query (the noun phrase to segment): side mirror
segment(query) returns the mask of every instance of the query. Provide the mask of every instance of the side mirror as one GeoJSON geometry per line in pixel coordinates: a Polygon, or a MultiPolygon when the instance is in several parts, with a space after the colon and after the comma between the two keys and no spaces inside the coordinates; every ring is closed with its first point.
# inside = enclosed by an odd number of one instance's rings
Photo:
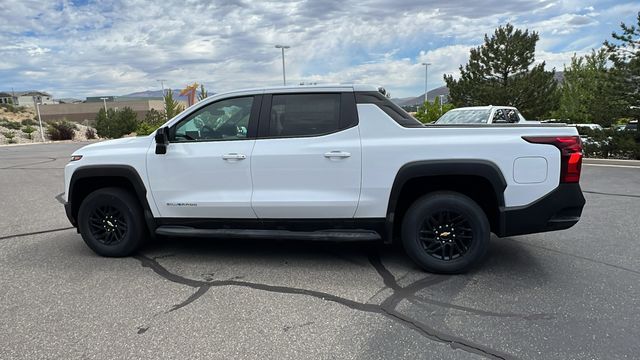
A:
{"type": "Polygon", "coordinates": [[[159,128],[156,132],[155,136],[156,148],[155,153],[158,154],[166,154],[169,141],[168,140],[168,127],[162,127],[164,128],[159,128]]]}

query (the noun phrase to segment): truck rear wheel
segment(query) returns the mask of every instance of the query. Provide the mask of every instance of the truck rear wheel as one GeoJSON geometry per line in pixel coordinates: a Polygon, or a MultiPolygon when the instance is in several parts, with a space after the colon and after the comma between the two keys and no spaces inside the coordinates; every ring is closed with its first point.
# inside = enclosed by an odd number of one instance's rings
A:
{"type": "Polygon", "coordinates": [[[468,270],[483,258],[488,248],[490,237],[490,227],[486,214],[473,200],[466,196],[455,192],[436,192],[424,196],[415,201],[410,207],[404,217],[402,225],[401,234],[403,245],[408,255],[423,269],[430,272],[451,274],[464,272],[468,270]]]}
{"type": "Polygon", "coordinates": [[[124,189],[118,188],[101,188],[88,195],[81,204],[78,213],[78,226],[83,239],[90,248],[99,255],[110,257],[119,257],[131,255],[142,243],[146,235],[142,210],[137,199],[124,189]]]}

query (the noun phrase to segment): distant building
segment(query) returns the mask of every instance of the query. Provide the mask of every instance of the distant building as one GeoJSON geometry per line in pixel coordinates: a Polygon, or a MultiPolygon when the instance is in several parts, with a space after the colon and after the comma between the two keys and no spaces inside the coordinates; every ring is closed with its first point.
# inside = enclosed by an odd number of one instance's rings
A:
{"type": "Polygon", "coordinates": [[[0,92],[0,104],[9,104],[13,103],[13,97],[11,94],[4,92],[0,92]]]}
{"type": "Polygon", "coordinates": [[[34,101],[44,105],[53,104],[57,104],[53,99],[52,95],[45,92],[37,91],[25,91],[23,92],[16,92],[13,96],[13,104],[17,106],[35,107],[34,101]]]}
{"type": "Polygon", "coordinates": [[[103,101],[109,102],[113,102],[116,101],[116,97],[114,96],[95,96],[91,97],[86,97],[86,103],[91,103],[98,102],[103,103],[103,101]]]}
{"type": "MultiPolygon", "coordinates": [[[[43,121],[53,121],[65,119],[71,121],[77,122],[92,121],[94,120],[99,110],[104,108],[104,103],[101,99],[99,102],[69,103],[40,106],[40,112],[43,121]]],[[[151,100],[121,101],[118,97],[117,101],[106,102],[107,109],[123,109],[125,106],[131,108],[136,114],[138,119],[143,119],[148,111],[152,109],[160,111],[164,110],[164,102],[159,100],[151,100]]]]}

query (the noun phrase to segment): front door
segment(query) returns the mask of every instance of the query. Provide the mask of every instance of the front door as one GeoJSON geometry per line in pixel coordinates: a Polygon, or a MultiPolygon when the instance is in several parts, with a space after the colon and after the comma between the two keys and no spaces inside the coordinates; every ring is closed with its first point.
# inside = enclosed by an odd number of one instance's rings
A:
{"type": "Polygon", "coordinates": [[[333,93],[301,94],[266,94],[260,121],[259,137],[256,141],[251,160],[253,185],[252,207],[259,218],[353,218],[359,199],[361,179],[361,148],[357,115],[353,93],[333,93]]]}
{"type": "Polygon", "coordinates": [[[252,148],[255,142],[255,130],[249,125],[257,121],[260,96],[247,96],[221,100],[205,105],[172,126],[169,131],[169,144],[166,154],[155,154],[153,146],[147,154],[147,167],[148,179],[153,196],[161,217],[204,218],[256,218],[251,206],[252,181],[250,165],[252,148]]]}

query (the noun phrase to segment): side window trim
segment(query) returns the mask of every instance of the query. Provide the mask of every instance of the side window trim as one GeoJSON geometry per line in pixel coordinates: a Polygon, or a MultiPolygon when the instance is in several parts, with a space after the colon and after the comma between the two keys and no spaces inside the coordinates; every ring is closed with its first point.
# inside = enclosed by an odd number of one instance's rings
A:
{"type": "Polygon", "coordinates": [[[205,104],[195,109],[178,121],[169,127],[169,143],[196,143],[211,142],[247,140],[255,139],[257,137],[258,129],[258,120],[260,113],[263,95],[259,94],[253,95],[243,95],[224,98],[205,104]],[[253,97],[247,130],[247,134],[246,138],[236,139],[209,139],[193,141],[175,141],[175,131],[179,125],[186,121],[190,121],[191,116],[206,107],[222,101],[244,98],[248,98],[249,97],[253,97]]]}
{"type": "Polygon", "coordinates": [[[334,92],[336,93],[319,92],[315,93],[311,92],[295,92],[293,93],[278,93],[275,95],[294,95],[303,94],[307,95],[320,94],[340,94],[340,111],[339,126],[336,130],[324,133],[304,135],[282,136],[271,136],[270,131],[270,122],[271,118],[270,113],[274,94],[270,93],[265,93],[262,97],[262,102],[259,121],[258,122],[258,128],[257,139],[277,139],[296,138],[319,137],[328,135],[342,131],[358,125],[359,121],[355,99],[355,92],[334,92]]]}

